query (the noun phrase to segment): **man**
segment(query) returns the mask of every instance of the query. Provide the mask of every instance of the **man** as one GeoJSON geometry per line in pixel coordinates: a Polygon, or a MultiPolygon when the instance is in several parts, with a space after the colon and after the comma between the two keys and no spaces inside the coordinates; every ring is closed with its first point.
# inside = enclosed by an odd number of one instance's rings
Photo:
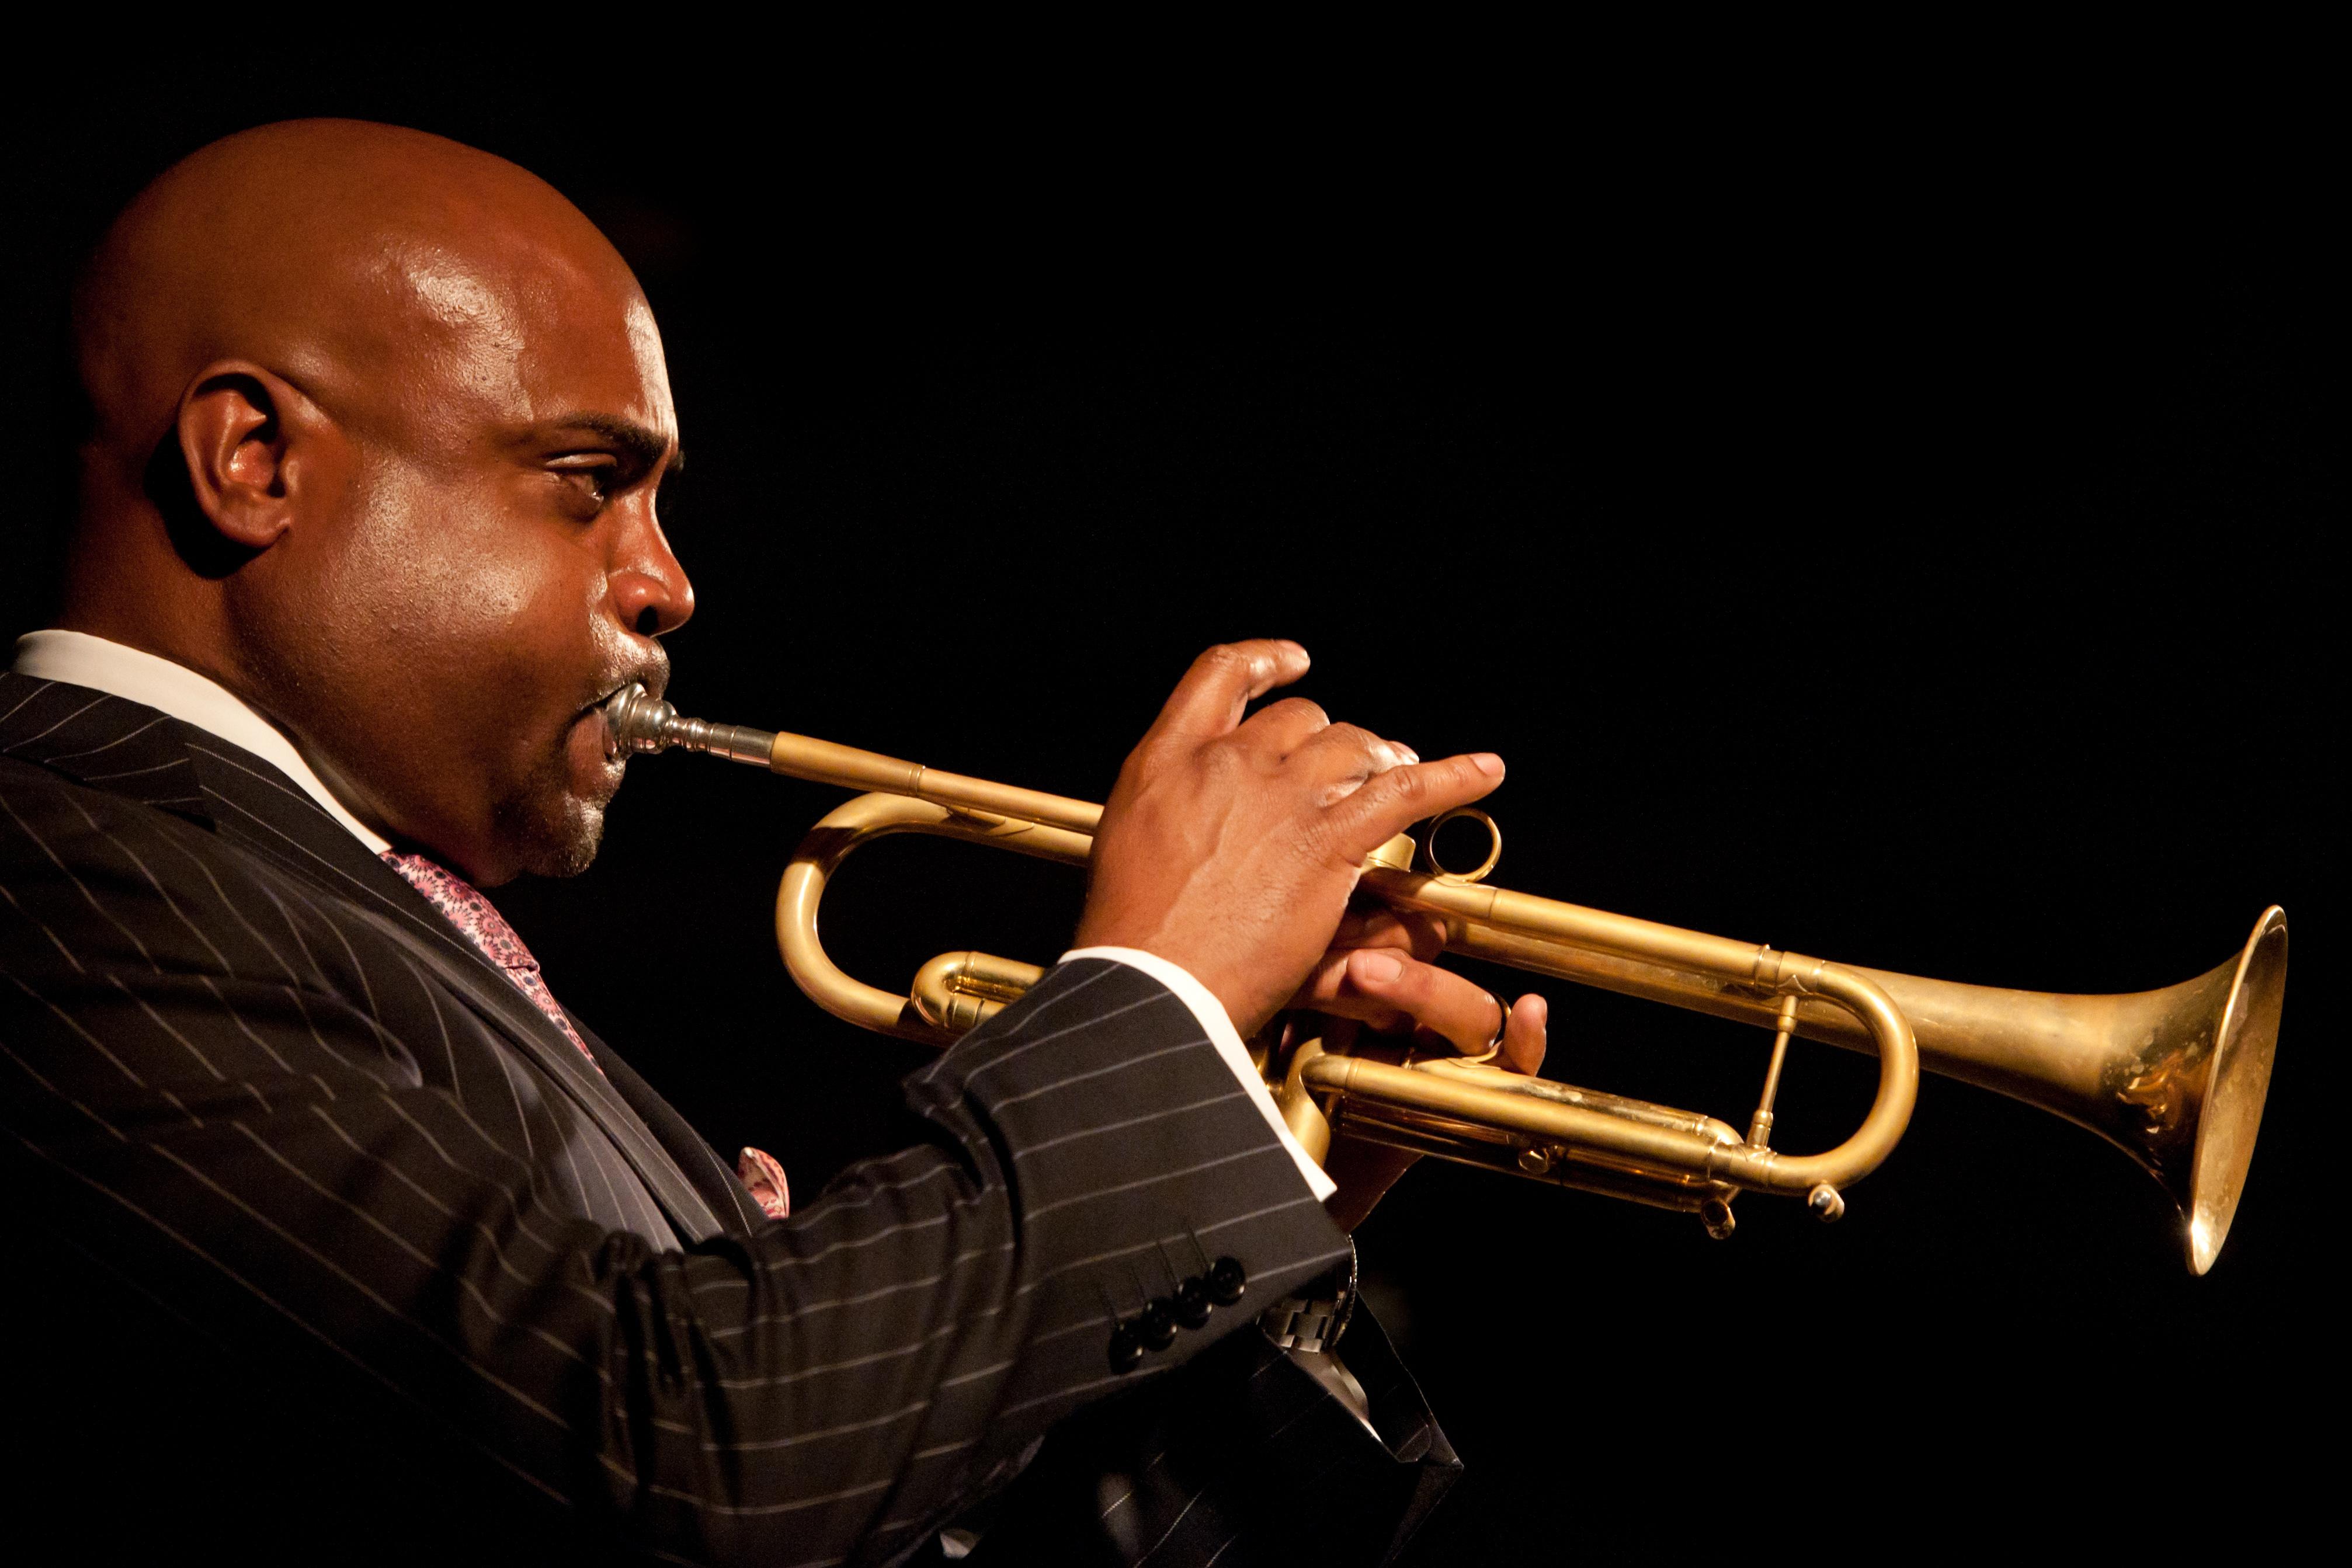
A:
{"type": "Polygon", "coordinates": [[[1485,795],[1502,775],[1488,754],[1429,762],[1294,699],[1244,712],[1306,666],[1293,643],[1241,643],[1202,655],[1125,768],[1108,805],[1075,948],[1031,996],[906,1082],[905,1147],[791,1207],[772,1163],[748,1151],[740,1179],[554,995],[477,887],[585,867],[621,778],[598,704],[631,680],[658,692],[693,594],[655,514],[678,442],[658,334],[629,269],[568,202],[511,164],[418,132],[322,120],[260,128],[201,150],[142,193],[99,246],[76,299],[77,354],[90,415],[60,625],[26,638],[0,688],[0,1108],[17,1212],[34,1227],[15,1273],[49,1301],[38,1417],[117,1440],[100,1456],[49,1440],[48,1480],[133,1458],[144,1541],[223,1540],[250,1556],[363,1549],[576,1558],[608,1546],[697,1561],[898,1561],[984,1517],[983,1560],[1248,1561],[1304,1515],[1323,1542],[1377,1559],[1451,1472],[1451,1453],[1373,1329],[1345,1367],[1275,1350],[1251,1325],[1257,1311],[1348,1262],[1344,1233],[1397,1167],[1360,1155],[1337,1186],[1283,1132],[1239,1042],[1287,1004],[1421,1028],[1532,1070],[1543,1050],[1540,1000],[1509,1009],[1426,963],[1425,932],[1343,917],[1362,855],[1412,821],[1485,795]]]}

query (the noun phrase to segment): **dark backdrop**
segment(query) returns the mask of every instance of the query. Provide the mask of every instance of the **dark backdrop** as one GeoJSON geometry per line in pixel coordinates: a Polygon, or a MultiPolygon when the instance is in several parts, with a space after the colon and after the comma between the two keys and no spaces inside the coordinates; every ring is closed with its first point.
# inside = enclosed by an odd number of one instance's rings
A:
{"type": "MultiPolygon", "coordinates": [[[[1413,1561],[1476,1562],[1550,1543],[1622,1556],[1669,1540],[1860,1550],[1948,1537],[2270,1515],[2304,1497],[2286,1412],[2340,1374],[2322,1146],[2333,1086],[2319,1009],[2341,931],[2320,736],[2342,713],[2338,586],[2321,541],[2341,518],[2342,318],[2284,115],[2247,122],[2156,101],[2032,130],[1983,105],[1860,118],[1756,102],[1699,119],[1668,97],[1619,121],[1517,94],[1458,103],[930,97],[914,89],[816,106],[817,68],[583,112],[572,79],[288,78],[280,63],[91,79],[69,110],[17,129],[7,630],[39,624],[71,434],[56,351],[64,277],[105,214],[169,160],[222,131],[296,113],[351,113],[436,129],[518,159],[579,199],[637,266],[664,328],[691,463],[665,510],[701,609],[671,645],[688,712],[826,737],[1094,799],[1192,653],[1215,639],[1286,633],[1317,656],[1305,694],[1421,750],[1501,750],[1506,885],[1879,967],[2045,990],[2138,989],[2189,977],[2229,955],[2269,902],[2294,916],[2294,982],[2262,1146],[2233,1236],[2210,1278],[2186,1274],[2178,1218],[2154,1184],[2087,1134],[1983,1092],[1930,1079],[1908,1138],[1832,1229],[1759,1198],[1721,1245],[1687,1219],[1425,1165],[1361,1231],[1370,1290],[1472,1467],[1413,1561]]],[[[719,1144],[776,1150],[805,1193],[872,1144],[895,1079],[922,1054],[835,1024],[789,986],[768,937],[774,878],[831,792],[677,757],[639,763],[589,875],[501,894],[555,985],[719,1144]]],[[[901,841],[870,851],[828,903],[828,934],[852,970],[890,986],[950,946],[1049,957],[1067,936],[1076,878],[976,852],[901,841]]],[[[1555,987],[1554,1075],[1701,1107],[1745,1125],[1766,1042],[1733,1027],[1555,987]]],[[[1868,1103],[1869,1062],[1801,1044],[1782,1091],[1782,1146],[1832,1143],[1868,1103]]]]}

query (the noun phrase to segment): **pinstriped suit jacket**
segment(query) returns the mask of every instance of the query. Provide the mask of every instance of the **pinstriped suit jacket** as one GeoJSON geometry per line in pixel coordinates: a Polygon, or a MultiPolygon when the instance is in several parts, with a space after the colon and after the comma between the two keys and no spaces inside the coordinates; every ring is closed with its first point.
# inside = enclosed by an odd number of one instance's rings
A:
{"type": "MultiPolygon", "coordinates": [[[[527,1521],[524,1541],[624,1542],[682,1560],[821,1563],[901,1558],[1021,1471],[1054,1424],[1217,1348],[1162,1389],[1224,1386],[1217,1399],[1119,1398],[1091,1412],[1084,1443],[1036,1469],[982,1550],[1005,1561],[1016,1542],[1068,1559],[1242,1562],[1267,1513],[1258,1478],[1301,1465],[1365,1477],[1373,1556],[1452,1470],[1452,1454],[1374,1332],[1369,1360],[1385,1452],[1228,1311],[1124,1380],[1106,1364],[1111,1303],[1186,1229],[1245,1264],[1254,1298],[1269,1301],[1344,1258],[1346,1247],[1181,1000],[1129,967],[1077,962],[905,1082],[908,1149],[854,1168],[786,1222],[766,1221],[714,1153],[600,1040],[600,1072],[410,887],[267,763],[206,733],[122,698],[0,674],[0,1144],[16,1213],[40,1222],[17,1270],[83,1266],[137,1304],[106,1343],[172,1333],[278,1375],[265,1390],[230,1371],[253,1430],[303,1433],[320,1419],[446,1448],[476,1495],[527,1521]]],[[[379,1507],[332,1448],[306,1491],[379,1507]]]]}

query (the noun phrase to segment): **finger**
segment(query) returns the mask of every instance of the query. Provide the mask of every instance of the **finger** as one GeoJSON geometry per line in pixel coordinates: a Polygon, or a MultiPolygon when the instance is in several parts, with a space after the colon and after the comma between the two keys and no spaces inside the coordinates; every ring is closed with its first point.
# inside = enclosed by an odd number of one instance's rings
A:
{"type": "Polygon", "coordinates": [[[1323,802],[1326,806],[1344,798],[1375,776],[1420,761],[1412,748],[1379,737],[1357,726],[1342,723],[1328,726],[1298,747],[1290,757],[1290,763],[1311,786],[1326,791],[1323,802]]]}
{"type": "Polygon", "coordinates": [[[1319,960],[1297,992],[1285,1004],[1287,1009],[1359,1020],[1377,1031],[1392,1032],[1406,1029],[1414,1020],[1392,1005],[1371,996],[1349,981],[1349,971],[1353,951],[1333,951],[1319,960]]]}
{"type": "Polygon", "coordinates": [[[1213,646],[1197,657],[1171,695],[1145,739],[1171,736],[1211,738],[1231,732],[1238,724],[1248,703],[1276,686],[1293,682],[1305,674],[1309,662],[1304,647],[1286,640],[1260,639],[1213,646]]]}
{"type": "Polygon", "coordinates": [[[1381,949],[1359,949],[1348,955],[1347,976],[1339,998],[1391,1009],[1468,1055],[1485,1051],[1507,1024],[1496,998],[1485,988],[1457,974],[1381,949]]]}
{"type": "Polygon", "coordinates": [[[1372,904],[1366,907],[1351,907],[1343,917],[1329,945],[1334,951],[1364,947],[1389,947],[1403,949],[1424,962],[1433,959],[1444,948],[1445,936],[1443,920],[1423,912],[1395,910],[1384,904],[1372,904]]]}
{"type": "Polygon", "coordinates": [[[1286,758],[1330,725],[1327,715],[1319,706],[1305,698],[1290,697],[1268,705],[1240,726],[1235,734],[1254,748],[1276,759],[1286,758]]]}
{"type": "Polygon", "coordinates": [[[1502,782],[1505,769],[1501,758],[1491,753],[1477,753],[1393,768],[1373,778],[1333,807],[1328,819],[1340,851],[1357,862],[1412,822],[1483,798],[1502,782]]]}
{"type": "Polygon", "coordinates": [[[1548,1001],[1541,996],[1528,993],[1512,1003],[1501,1042],[1501,1062],[1510,1070],[1533,1077],[1539,1073],[1548,1048],[1548,1001]]]}

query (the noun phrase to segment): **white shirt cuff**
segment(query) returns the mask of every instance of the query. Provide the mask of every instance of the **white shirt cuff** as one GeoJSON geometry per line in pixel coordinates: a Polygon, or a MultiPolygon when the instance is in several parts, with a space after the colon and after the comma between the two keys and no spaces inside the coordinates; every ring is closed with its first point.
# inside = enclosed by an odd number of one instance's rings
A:
{"type": "Polygon", "coordinates": [[[1337,1186],[1309,1156],[1287,1128],[1265,1082],[1223,1006],[1187,969],[1149,952],[1116,946],[1088,946],[1064,953],[1061,962],[1097,957],[1137,967],[1159,982],[1184,1002],[1292,1159],[1318,1202],[1328,1198],[1337,1186]]]}

